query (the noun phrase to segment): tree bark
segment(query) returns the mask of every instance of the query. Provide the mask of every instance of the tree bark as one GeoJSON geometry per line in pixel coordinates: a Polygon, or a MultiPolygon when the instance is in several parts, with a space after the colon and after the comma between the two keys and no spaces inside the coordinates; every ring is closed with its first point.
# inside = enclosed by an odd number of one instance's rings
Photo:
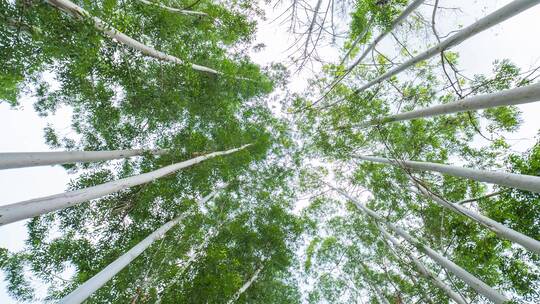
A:
{"type": "Polygon", "coordinates": [[[377,44],[381,42],[384,38],[398,26],[426,0],[416,0],[408,6],[392,23],[388,29],[380,34],[368,47],[361,55],[351,66],[347,68],[348,73],[364,60],[366,56],[367,56],[373,51],[377,44]]]}
{"type": "Polygon", "coordinates": [[[365,206],[342,190],[329,185],[331,187],[343,196],[353,202],[357,208],[361,210],[377,222],[386,226],[391,230],[403,238],[422,252],[427,255],[441,266],[451,272],[466,283],[472,288],[487,298],[495,303],[507,303],[509,300],[497,291],[486,284],[462,268],[422,243],[404,230],[386,221],[375,212],[365,206]]]}
{"type": "Polygon", "coordinates": [[[40,198],[15,203],[3,206],[0,206],[0,226],[24,219],[33,217],[53,211],[77,205],[83,202],[102,197],[106,195],[130,188],[137,185],[148,183],[182,169],[212,158],[219,156],[231,154],[244,149],[251,145],[245,145],[241,147],[225,151],[216,152],[164,167],[154,171],[109,182],[100,185],[40,198]]]}
{"type": "Polygon", "coordinates": [[[422,61],[430,58],[461,43],[471,37],[481,32],[507,20],[532,7],[540,3],[540,0],[515,0],[510,3],[465,28],[433,47],[398,66],[390,70],[355,90],[355,94],[359,93],[397,74],[422,61]]]}
{"type": "Polygon", "coordinates": [[[439,288],[450,298],[459,304],[468,304],[468,302],[459,294],[453,291],[452,289],[433,273],[424,266],[423,263],[406,250],[402,245],[381,226],[377,225],[378,228],[384,237],[392,243],[395,248],[399,248],[403,250],[411,260],[417,270],[417,272],[426,278],[439,288]]]}
{"type": "Polygon", "coordinates": [[[260,274],[264,267],[261,265],[255,272],[251,278],[239,289],[227,303],[227,304],[231,304],[237,301],[244,292],[257,280],[260,274]]]}
{"type": "Polygon", "coordinates": [[[136,149],[134,150],[123,150],[101,151],[74,151],[52,152],[26,152],[0,153],[0,170],[6,169],[51,165],[67,164],[81,162],[94,162],[105,161],[142,155],[147,152],[156,155],[162,155],[168,152],[165,150],[152,150],[136,149]]]}
{"type": "MultiPolygon", "coordinates": [[[[73,17],[78,19],[89,18],[92,20],[95,28],[111,38],[129,47],[139,51],[148,56],[161,60],[171,62],[177,64],[185,64],[182,60],[174,56],[164,53],[142,43],[109,26],[99,18],[90,15],[87,11],[68,0],[45,0],[51,5],[67,13],[73,17]]],[[[207,67],[194,64],[189,64],[194,70],[219,75],[223,73],[207,67]]]]}
{"type": "Polygon", "coordinates": [[[358,126],[362,127],[385,124],[392,122],[402,121],[420,118],[425,118],[440,115],[464,112],[492,108],[501,106],[505,106],[523,104],[540,101],[540,83],[530,85],[516,88],[494,93],[474,96],[453,102],[402,113],[388,116],[373,120],[358,126]]]}
{"type": "Polygon", "coordinates": [[[454,176],[462,177],[482,182],[490,183],[533,192],[540,193],[540,177],[536,176],[518,174],[502,172],[490,171],[475,169],[458,167],[442,164],[426,162],[403,160],[394,161],[386,158],[370,156],[361,156],[354,156],[354,157],[362,160],[392,165],[396,166],[400,165],[412,170],[423,171],[433,171],[454,176]]]}
{"type": "Polygon", "coordinates": [[[208,14],[203,12],[179,9],[170,7],[157,3],[155,3],[151,1],[143,0],[138,0],[141,2],[148,5],[156,6],[170,12],[175,13],[186,15],[203,16],[205,17],[209,15],[208,14]]]}
{"type": "MultiPolygon", "coordinates": [[[[373,41],[355,61],[350,66],[346,68],[345,73],[339,77],[338,77],[329,85],[329,89],[327,91],[321,99],[331,92],[336,85],[341,81],[357,66],[364,60],[366,56],[370,54],[381,41],[391,32],[398,26],[413,12],[426,0],[415,0],[393,21],[388,30],[383,32],[373,40],[373,41]]],[[[345,62],[347,57],[350,53],[349,51],[342,61],[341,64],[345,62]]]]}
{"type": "MultiPolygon", "coordinates": [[[[60,303],[70,304],[77,303],[82,303],[101,287],[104,285],[131,262],[152,245],[153,242],[163,237],[165,233],[176,225],[188,215],[185,212],[184,214],[168,222],[155,231],[113,262],[61,300],[60,303]]],[[[199,204],[203,204],[216,195],[221,189],[217,189],[205,197],[199,200],[199,204]]]]}
{"type": "Polygon", "coordinates": [[[527,249],[535,253],[540,254],[540,242],[503,225],[487,217],[469,210],[457,204],[449,202],[443,199],[429,191],[424,187],[415,181],[414,181],[417,187],[424,196],[431,199],[441,206],[454,212],[465,216],[469,218],[492,231],[500,237],[507,239],[522,246],[527,249]]]}

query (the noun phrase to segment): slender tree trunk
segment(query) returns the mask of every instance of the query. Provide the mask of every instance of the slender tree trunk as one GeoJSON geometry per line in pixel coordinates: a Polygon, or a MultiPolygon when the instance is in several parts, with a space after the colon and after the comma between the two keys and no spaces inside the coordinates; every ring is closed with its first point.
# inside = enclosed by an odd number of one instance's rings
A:
{"type": "Polygon", "coordinates": [[[152,150],[136,149],[134,150],[123,150],[101,151],[76,151],[54,152],[26,152],[4,153],[0,153],[0,170],[6,169],[51,165],[65,164],[81,162],[87,163],[90,162],[97,162],[143,155],[146,152],[156,155],[162,155],[168,152],[165,150],[152,150]]]}
{"type": "MultiPolygon", "coordinates": [[[[71,304],[84,302],[88,298],[97,290],[104,285],[131,262],[152,245],[153,242],[163,237],[165,233],[176,225],[188,215],[185,212],[184,214],[166,223],[113,262],[61,300],[60,303],[71,304]]],[[[202,205],[216,195],[222,188],[219,188],[197,202],[202,205]]]]}
{"type": "Polygon", "coordinates": [[[388,233],[384,227],[377,225],[378,228],[384,237],[391,242],[394,246],[396,248],[402,249],[407,255],[411,260],[417,270],[417,272],[426,278],[439,288],[450,298],[459,304],[468,304],[468,302],[459,294],[453,291],[452,289],[433,273],[424,266],[423,263],[406,250],[395,238],[388,233]]]}
{"type": "Polygon", "coordinates": [[[428,50],[410,59],[401,65],[390,70],[378,77],[355,90],[355,94],[359,93],[397,74],[422,61],[430,58],[461,43],[469,38],[506,20],[540,3],[540,0],[515,0],[510,3],[465,28],[428,50]]]}
{"type": "Polygon", "coordinates": [[[164,167],[154,171],[109,182],[100,185],[40,198],[20,202],[4,206],[0,206],[0,226],[20,220],[33,217],[53,211],[77,205],[83,202],[102,197],[106,195],[130,188],[137,185],[148,183],[182,169],[212,158],[219,156],[231,154],[244,149],[250,145],[245,145],[241,147],[225,151],[216,152],[164,167]]]}
{"type": "MultiPolygon", "coordinates": [[[[164,53],[142,43],[109,26],[99,18],[90,15],[87,11],[68,0],[45,0],[51,5],[67,13],[73,17],[79,19],[88,18],[92,20],[95,28],[111,38],[129,47],[139,51],[148,56],[156,58],[160,60],[171,62],[177,64],[185,64],[182,60],[174,56],[164,53]]],[[[195,70],[220,75],[223,74],[216,70],[206,67],[194,64],[189,65],[195,70]]]]}
{"type": "Polygon", "coordinates": [[[257,280],[259,276],[261,271],[263,270],[264,266],[261,265],[255,272],[251,278],[239,289],[227,303],[227,304],[231,304],[237,301],[244,292],[257,280]]]}
{"type": "MultiPolygon", "coordinates": [[[[391,32],[398,26],[413,12],[426,0],[416,0],[408,6],[392,23],[389,28],[378,36],[373,41],[364,51],[346,70],[344,74],[334,80],[329,86],[327,91],[319,101],[332,91],[335,86],[341,81],[357,66],[374,50],[377,45],[381,41],[391,32]]],[[[346,56],[342,61],[342,64],[345,60],[349,53],[348,52],[346,56]]]]}
{"type": "Polygon", "coordinates": [[[446,201],[428,190],[417,182],[413,180],[417,187],[424,196],[431,199],[441,206],[454,212],[465,216],[469,218],[492,231],[500,237],[519,244],[525,248],[535,253],[540,254],[540,242],[505,226],[491,219],[480,214],[478,214],[465,208],[460,205],[446,201]]]}
{"type": "Polygon", "coordinates": [[[430,117],[440,115],[492,108],[502,106],[516,105],[540,101],[540,83],[530,85],[516,88],[494,93],[474,96],[453,102],[402,113],[388,116],[373,120],[358,126],[363,127],[413,119],[430,117]]]}
{"type": "Polygon", "coordinates": [[[497,291],[486,284],[482,281],[451,261],[414,238],[404,230],[386,221],[375,212],[365,206],[342,190],[329,185],[331,187],[343,196],[353,202],[358,208],[371,217],[378,223],[386,225],[391,230],[403,238],[422,252],[427,255],[441,266],[451,272],[466,283],[472,288],[487,298],[495,303],[505,303],[509,301],[508,299],[497,291]]]}
{"type": "Polygon", "coordinates": [[[203,12],[179,9],[170,7],[157,3],[151,2],[153,1],[141,0],[137,0],[145,4],[149,5],[156,6],[170,12],[186,15],[203,16],[208,16],[208,14],[203,12]]]}
{"type": "Polygon", "coordinates": [[[500,172],[458,167],[442,164],[428,162],[424,162],[403,160],[394,161],[386,158],[370,156],[361,156],[354,156],[354,157],[362,160],[393,165],[396,166],[400,165],[412,170],[423,171],[433,171],[454,176],[462,177],[482,182],[490,183],[533,192],[540,193],[540,177],[536,176],[516,174],[512,173],[500,172]]]}
{"type": "Polygon", "coordinates": [[[385,37],[396,28],[412,13],[426,0],[416,0],[410,4],[392,23],[388,29],[380,34],[366,49],[351,66],[347,68],[347,71],[351,71],[366,58],[385,37]]]}

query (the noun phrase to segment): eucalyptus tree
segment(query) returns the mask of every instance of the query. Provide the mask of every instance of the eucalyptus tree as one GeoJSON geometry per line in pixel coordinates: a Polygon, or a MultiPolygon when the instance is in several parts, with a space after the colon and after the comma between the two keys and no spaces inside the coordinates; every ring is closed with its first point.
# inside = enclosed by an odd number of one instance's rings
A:
{"type": "MultiPolygon", "coordinates": [[[[163,156],[145,152],[144,157],[124,159],[106,164],[97,163],[69,164],[64,167],[81,174],[68,185],[69,193],[75,193],[169,166],[187,159],[202,159],[213,152],[253,143],[248,149],[177,172],[173,170],[151,183],[133,185],[97,196],[88,201],[33,218],[27,224],[29,235],[26,248],[20,252],[2,252],[2,268],[6,271],[10,294],[21,300],[55,300],[64,297],[126,252],[163,224],[164,220],[186,215],[180,226],[172,229],[93,294],[89,303],[164,302],[215,302],[231,298],[264,262],[264,270],[238,298],[238,302],[255,300],[261,303],[298,302],[297,284],[288,272],[294,260],[294,246],[304,224],[291,213],[293,189],[290,185],[298,158],[286,124],[272,114],[265,101],[266,96],[282,78],[272,67],[264,69],[252,63],[246,55],[255,30],[255,19],[261,10],[251,1],[223,2],[199,1],[189,9],[203,12],[209,16],[200,17],[177,14],[158,6],[136,1],[54,2],[73,5],[85,11],[82,21],[39,1],[1,2],[3,22],[13,24],[0,29],[2,60],[8,64],[1,77],[8,90],[1,98],[17,106],[27,94],[36,97],[34,107],[44,118],[53,115],[59,108],[66,107],[72,110],[71,130],[64,134],[52,124],[45,129],[45,141],[53,148],[83,151],[106,151],[139,149],[168,151],[163,156]],[[119,34],[119,32],[145,46],[182,60],[174,63],[156,59],[111,40],[107,33],[119,34]],[[225,194],[214,202],[201,206],[192,202],[202,193],[207,193],[223,182],[232,183],[225,194]],[[37,296],[27,284],[30,279],[40,280],[47,289],[46,297],[37,296]],[[218,76],[193,70],[189,63],[196,63],[221,71],[218,76]],[[98,18],[106,26],[105,33],[95,29],[98,18]],[[64,272],[73,270],[73,275],[66,277],[64,272]]],[[[168,7],[183,7],[170,2],[162,4],[168,7]]]]}
{"type": "MultiPolygon", "coordinates": [[[[334,65],[324,66],[322,74],[312,81],[310,91],[291,97],[289,112],[294,113],[298,129],[302,135],[306,154],[332,171],[336,180],[345,177],[351,187],[360,187],[370,194],[361,196],[371,209],[379,211],[386,221],[405,225],[434,250],[442,253],[463,269],[517,301],[526,301],[538,295],[535,289],[539,282],[538,256],[533,250],[529,252],[504,238],[493,225],[491,231],[484,226],[488,218],[524,235],[535,243],[540,239],[534,218],[538,216],[536,197],[534,186],[518,189],[508,188],[509,184],[489,186],[475,180],[443,173],[415,170],[400,163],[412,160],[438,164],[451,163],[480,170],[474,172],[495,172],[522,179],[537,180],[537,144],[527,153],[515,153],[506,135],[520,127],[521,119],[517,103],[538,101],[534,92],[538,86],[533,81],[538,77],[538,69],[522,70],[509,60],[495,60],[492,74],[467,76],[459,65],[459,54],[446,49],[441,63],[436,56],[440,51],[432,52],[433,57],[409,64],[425,52],[425,45],[440,45],[436,38],[418,39],[432,30],[432,15],[443,14],[436,4],[430,17],[416,10],[407,21],[414,25],[393,33],[395,52],[377,50],[373,52],[323,99],[328,87],[341,71],[334,65]],[[411,177],[437,196],[438,200],[411,191],[411,177]],[[383,155],[393,166],[360,160],[357,155],[383,155]],[[462,207],[449,212],[447,203],[464,201],[462,207]],[[356,93],[364,84],[378,82],[361,92],[356,93]],[[381,75],[391,76],[383,81],[381,75]]],[[[374,257],[394,259],[396,266],[392,270],[403,278],[411,272],[409,264],[401,261],[405,253],[398,250],[396,258],[392,249],[373,240],[380,232],[375,225],[369,229],[358,224],[355,229],[326,231],[327,238],[353,236],[356,230],[365,231],[359,255],[366,256],[375,251],[374,257]]],[[[451,274],[442,277],[444,283],[468,301],[477,301],[477,293],[451,274]]],[[[448,297],[430,281],[418,280],[436,303],[447,301],[448,297]]],[[[422,260],[428,269],[437,275],[442,269],[431,261],[422,260]]],[[[336,212],[341,218],[349,216],[355,211],[341,206],[336,212]]],[[[313,294],[328,292],[325,285],[314,283],[313,294]]],[[[449,34],[449,42],[468,33],[462,30],[449,34]]],[[[405,297],[411,297],[410,288],[400,287],[405,297]]],[[[321,193],[320,186],[315,185],[306,192],[321,193]]],[[[498,9],[511,15],[516,12],[509,7],[498,9]]],[[[509,5],[536,5],[531,2],[514,2],[509,5]]],[[[416,297],[423,296],[421,288],[411,294],[416,297]]],[[[367,263],[371,268],[378,269],[376,263],[367,263]]],[[[486,18],[498,18],[498,14],[492,13],[486,18]]],[[[362,283],[357,282],[356,287],[364,291],[362,283]]],[[[476,25],[492,25],[480,20],[476,25]]],[[[468,176],[477,179],[480,175],[468,176]]]]}
{"type": "MultiPolygon", "coordinates": [[[[65,297],[61,299],[60,303],[82,303],[94,293],[98,289],[107,283],[114,276],[142,253],[157,240],[161,238],[172,228],[180,223],[188,214],[186,213],[167,222],[120,257],[80,286],[65,297]]],[[[197,202],[199,204],[203,204],[214,197],[221,189],[218,188],[197,202]]]]}

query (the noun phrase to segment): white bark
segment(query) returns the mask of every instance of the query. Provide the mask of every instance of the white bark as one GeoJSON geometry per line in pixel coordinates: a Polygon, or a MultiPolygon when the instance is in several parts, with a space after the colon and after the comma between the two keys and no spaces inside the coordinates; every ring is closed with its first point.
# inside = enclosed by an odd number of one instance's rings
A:
{"type": "Polygon", "coordinates": [[[155,3],[150,1],[142,0],[138,0],[141,2],[148,5],[151,5],[159,7],[167,11],[171,12],[186,15],[203,16],[207,16],[209,15],[203,12],[179,9],[170,7],[157,3],[155,3]]]}
{"type": "Polygon", "coordinates": [[[540,193],[540,177],[528,175],[523,175],[511,173],[492,171],[458,167],[442,164],[428,162],[424,162],[401,160],[395,162],[389,159],[385,158],[369,156],[356,156],[354,157],[362,160],[387,164],[393,165],[397,166],[399,164],[409,169],[421,171],[434,171],[454,176],[462,177],[482,182],[490,183],[538,193],[540,193]]]}
{"type": "MultiPolygon", "coordinates": [[[[187,213],[186,213],[168,222],[155,231],[117,259],[87,281],[81,285],[60,301],[60,303],[71,304],[84,302],[88,298],[96,291],[104,285],[131,262],[147,249],[155,241],[163,237],[165,233],[179,223],[183,219],[186,217],[187,213]]],[[[199,204],[203,204],[217,194],[222,189],[217,189],[198,201],[199,204]]]]}
{"type": "Polygon", "coordinates": [[[379,83],[397,74],[422,61],[430,58],[461,43],[469,38],[514,16],[540,3],[540,0],[515,0],[510,3],[463,29],[435,46],[420,54],[408,60],[399,66],[392,69],[357,89],[354,93],[358,93],[367,89],[374,85],[379,83]]]}
{"type": "Polygon", "coordinates": [[[447,296],[459,304],[468,304],[468,302],[459,294],[455,292],[436,275],[426,268],[421,261],[416,258],[413,254],[407,251],[402,244],[401,244],[392,236],[381,226],[377,225],[379,229],[383,236],[393,244],[395,248],[400,248],[404,252],[405,252],[415,266],[418,272],[419,273],[430,281],[436,286],[442,290],[447,296]]]}
{"type": "Polygon", "coordinates": [[[466,283],[472,288],[487,298],[495,303],[505,303],[509,301],[507,298],[491,287],[462,268],[422,243],[402,229],[386,221],[375,212],[365,206],[357,200],[346,193],[343,190],[330,186],[355,204],[355,206],[374,219],[378,223],[386,225],[390,229],[420,250],[440,265],[455,275],[466,283]]]}
{"type": "Polygon", "coordinates": [[[360,125],[360,127],[414,119],[421,118],[425,118],[440,115],[485,109],[497,107],[522,104],[540,101],[540,83],[530,85],[516,88],[490,94],[478,95],[453,102],[402,113],[388,116],[373,120],[365,124],[360,125]]]}
{"type": "Polygon", "coordinates": [[[74,151],[52,152],[26,152],[0,153],[0,170],[6,169],[51,165],[67,164],[81,162],[97,162],[143,155],[146,152],[156,155],[162,155],[168,152],[165,150],[153,150],[135,149],[133,150],[92,151],[74,151]]]}
{"type": "MultiPolygon", "coordinates": [[[[109,26],[99,18],[90,15],[87,11],[68,0],[45,0],[51,5],[67,13],[73,17],[79,19],[86,18],[90,18],[93,22],[95,28],[111,38],[129,47],[139,51],[148,56],[156,58],[160,60],[171,62],[177,64],[185,64],[182,60],[174,56],[164,53],[142,43],[109,26]]],[[[195,70],[220,75],[223,73],[207,67],[194,64],[189,65],[195,70]]]]}
{"type": "MultiPolygon", "coordinates": [[[[416,0],[408,6],[397,18],[393,21],[388,30],[383,32],[373,40],[373,41],[355,61],[350,66],[346,68],[345,73],[341,76],[335,79],[329,87],[329,89],[325,95],[327,94],[342,80],[357,66],[368,56],[383,39],[406,19],[409,15],[417,9],[425,0],[416,0]]],[[[342,61],[342,63],[345,62],[347,56],[349,55],[350,51],[349,51],[342,61]]]]}
{"type": "Polygon", "coordinates": [[[263,270],[263,266],[260,266],[253,275],[233,296],[227,303],[227,304],[231,304],[237,301],[244,292],[256,281],[259,276],[261,271],[263,270]]]}
{"type": "Polygon", "coordinates": [[[99,185],[82,189],[40,198],[24,201],[3,206],[0,206],[0,226],[20,220],[33,217],[56,210],[67,208],[72,206],[135,186],[151,182],[157,179],[214,157],[230,154],[241,150],[250,145],[245,145],[241,147],[225,151],[216,152],[164,167],[154,171],[109,182],[99,185]]]}
{"type": "Polygon", "coordinates": [[[377,45],[379,43],[391,32],[397,27],[413,12],[426,0],[416,0],[408,6],[391,24],[387,31],[382,32],[368,47],[361,55],[351,66],[347,68],[347,71],[351,71],[353,69],[365,59],[365,57],[371,53],[377,45]]]}
{"type": "Polygon", "coordinates": [[[456,213],[461,214],[471,219],[492,231],[500,237],[505,238],[520,245],[529,250],[540,255],[540,242],[503,225],[487,217],[469,210],[458,204],[448,202],[427,190],[427,189],[416,182],[417,187],[424,196],[431,199],[441,206],[446,208],[456,213]]]}

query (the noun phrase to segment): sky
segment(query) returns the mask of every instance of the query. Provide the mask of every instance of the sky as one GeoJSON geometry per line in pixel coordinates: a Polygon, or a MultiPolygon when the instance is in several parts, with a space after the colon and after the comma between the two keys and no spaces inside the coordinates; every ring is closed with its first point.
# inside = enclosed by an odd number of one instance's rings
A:
{"type": "MultiPolygon", "coordinates": [[[[454,49],[460,53],[460,66],[468,75],[489,73],[493,61],[497,59],[509,58],[524,70],[540,64],[540,40],[538,36],[540,28],[540,4],[533,8],[466,41],[454,49]]],[[[72,177],[60,166],[4,170],[0,171],[0,206],[38,197],[64,192],[67,184],[72,177]]],[[[4,103],[0,104],[0,152],[11,152],[50,151],[44,141],[42,132],[47,123],[33,111],[31,98],[23,98],[19,107],[13,109],[4,103]]],[[[252,59],[263,66],[272,62],[283,62],[289,58],[290,52],[286,51],[293,39],[284,27],[275,22],[270,22],[279,12],[267,11],[268,21],[260,24],[258,29],[256,43],[264,43],[267,47],[260,52],[253,54],[252,59]]],[[[439,24],[441,33],[469,24],[511,1],[507,0],[441,0],[440,5],[444,7],[461,7],[461,12],[442,14],[439,24]]],[[[511,135],[513,148],[519,151],[526,151],[534,142],[540,128],[540,103],[519,106],[523,113],[522,117],[524,122],[520,130],[511,135]]],[[[26,237],[25,220],[0,227],[0,247],[15,251],[22,250],[26,237]]],[[[309,70],[292,78],[291,87],[296,91],[306,90],[306,80],[313,75],[309,70]]],[[[70,111],[63,108],[55,118],[55,125],[64,127],[66,133],[69,125],[70,111]]],[[[4,304],[17,303],[7,295],[3,275],[0,273],[0,303],[4,304]]],[[[329,58],[336,58],[337,52],[328,51],[329,58]]],[[[429,10],[432,8],[424,5],[421,10],[429,10]]]]}

